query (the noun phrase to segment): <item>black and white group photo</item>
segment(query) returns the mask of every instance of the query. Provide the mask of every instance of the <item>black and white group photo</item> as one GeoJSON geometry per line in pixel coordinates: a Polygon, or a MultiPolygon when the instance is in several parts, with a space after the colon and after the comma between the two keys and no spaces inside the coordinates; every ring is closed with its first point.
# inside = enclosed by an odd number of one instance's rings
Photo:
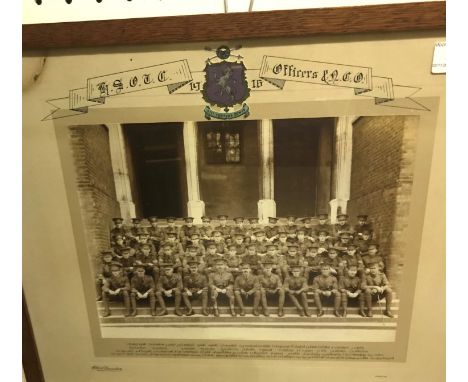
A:
{"type": "Polygon", "coordinates": [[[76,171],[76,183],[89,256],[94,272],[97,311],[102,327],[158,326],[165,323],[208,325],[225,321],[248,329],[250,324],[283,323],[339,328],[396,328],[405,260],[405,232],[412,188],[413,164],[418,118],[409,116],[347,117],[330,118],[118,124],[69,127],[70,145],[76,171]]]}

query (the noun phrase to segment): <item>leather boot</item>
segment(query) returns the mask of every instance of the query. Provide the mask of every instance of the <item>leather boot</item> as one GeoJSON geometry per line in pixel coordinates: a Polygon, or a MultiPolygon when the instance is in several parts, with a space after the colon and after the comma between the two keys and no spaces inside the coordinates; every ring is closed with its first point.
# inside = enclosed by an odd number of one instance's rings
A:
{"type": "Polygon", "coordinates": [[[308,301],[306,292],[303,292],[301,295],[302,302],[304,310],[305,316],[310,317],[311,315],[308,308],[308,301]]]}
{"type": "Polygon", "coordinates": [[[346,317],[347,315],[347,307],[348,301],[346,292],[344,292],[343,291],[341,300],[342,302],[342,317],[346,317]]]}
{"type": "Polygon", "coordinates": [[[110,316],[111,313],[110,312],[109,303],[108,299],[107,294],[106,292],[102,292],[102,304],[104,308],[102,315],[102,317],[106,317],[110,316]]]}
{"type": "Polygon", "coordinates": [[[385,312],[384,310],[384,315],[388,317],[393,318],[394,316],[391,311],[392,300],[393,298],[392,292],[391,290],[387,290],[386,292],[385,290],[386,308],[385,312]]]}
{"type": "Polygon", "coordinates": [[[180,308],[181,300],[181,293],[179,292],[175,292],[175,315],[179,316],[183,316],[183,314],[180,308]]]}
{"type": "Polygon", "coordinates": [[[194,315],[193,309],[188,295],[184,294],[182,295],[184,302],[184,303],[186,306],[187,311],[186,312],[186,316],[189,316],[194,315]]]}
{"type": "Polygon", "coordinates": [[[233,317],[237,316],[237,313],[235,311],[234,301],[233,300],[230,304],[230,313],[232,317],[233,317]]]}
{"type": "Polygon", "coordinates": [[[214,300],[213,303],[213,314],[215,317],[219,317],[220,315],[216,300],[214,300]]]}
{"type": "Polygon", "coordinates": [[[367,317],[366,313],[365,312],[365,301],[363,293],[362,292],[359,296],[359,315],[363,317],[367,317]]]}
{"type": "Polygon", "coordinates": [[[261,292],[257,291],[254,293],[253,310],[253,315],[255,316],[259,316],[259,309],[260,297],[260,293],[261,292]]]}
{"type": "Polygon", "coordinates": [[[149,295],[150,305],[151,315],[154,316],[156,316],[156,298],[153,292],[149,295]]]}
{"type": "Polygon", "coordinates": [[[268,317],[269,315],[268,305],[267,302],[266,294],[263,290],[261,293],[261,302],[263,310],[263,312],[264,316],[268,317]]]}
{"type": "Polygon", "coordinates": [[[167,311],[164,299],[163,298],[161,292],[157,292],[156,297],[157,295],[158,302],[160,306],[161,310],[155,314],[157,315],[155,316],[163,316],[168,314],[167,311]]]}
{"type": "Polygon", "coordinates": [[[131,309],[130,316],[135,316],[137,315],[136,302],[136,297],[135,293],[131,293],[130,297],[130,301],[131,309]]]}
{"type": "Polygon", "coordinates": [[[304,315],[303,307],[300,305],[295,295],[289,294],[289,296],[291,300],[295,306],[298,312],[299,316],[303,317],[304,315]]]}
{"type": "Polygon", "coordinates": [[[123,297],[125,310],[124,316],[127,317],[131,315],[130,299],[129,296],[128,291],[124,291],[123,293],[123,297]]]}
{"type": "Polygon", "coordinates": [[[320,317],[324,315],[324,312],[322,306],[320,295],[317,291],[314,295],[314,301],[317,308],[317,317],[320,317]]]}
{"type": "Polygon", "coordinates": [[[284,315],[284,310],[283,310],[285,299],[285,293],[284,289],[280,289],[278,293],[279,295],[278,313],[278,317],[283,317],[284,315]]]}
{"type": "MultiPolygon", "coordinates": [[[[239,294],[241,293],[236,291],[235,294],[235,298],[240,310],[240,316],[245,316],[245,311],[241,294],[239,294]]],[[[232,316],[232,311],[231,314],[232,316]]]]}
{"type": "Polygon", "coordinates": [[[202,293],[202,313],[204,316],[208,316],[209,315],[207,307],[208,305],[208,293],[204,291],[202,293]]]}

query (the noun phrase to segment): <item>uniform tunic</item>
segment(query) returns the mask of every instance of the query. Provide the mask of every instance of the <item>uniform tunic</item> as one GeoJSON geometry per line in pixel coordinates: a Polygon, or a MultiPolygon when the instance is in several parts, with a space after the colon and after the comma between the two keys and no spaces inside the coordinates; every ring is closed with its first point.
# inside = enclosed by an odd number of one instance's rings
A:
{"type": "Polygon", "coordinates": [[[282,287],[282,285],[281,278],[277,275],[272,273],[268,276],[264,274],[263,274],[258,277],[258,281],[261,287],[267,290],[275,290],[278,288],[282,287]]]}
{"type": "Polygon", "coordinates": [[[161,275],[158,281],[158,290],[169,290],[174,288],[178,288],[181,290],[183,286],[182,281],[182,279],[180,275],[176,273],[171,274],[173,275],[168,276],[164,274],[161,275]]]}
{"type": "Polygon", "coordinates": [[[241,289],[247,292],[253,289],[258,290],[260,286],[257,277],[251,274],[247,275],[247,276],[242,274],[238,276],[237,276],[235,280],[234,287],[235,290],[241,290],[241,289]]]}
{"type": "Polygon", "coordinates": [[[132,277],[131,282],[131,286],[132,290],[135,290],[141,293],[145,293],[149,290],[154,288],[155,286],[153,278],[151,276],[145,275],[142,277],[138,277],[140,276],[136,275],[132,277]]]}
{"type": "Polygon", "coordinates": [[[190,274],[186,275],[183,279],[183,284],[184,288],[190,290],[191,292],[195,292],[208,286],[208,281],[206,276],[200,273],[195,273],[197,274],[190,274]]]}
{"type": "Polygon", "coordinates": [[[288,290],[295,291],[300,291],[305,292],[308,288],[307,281],[305,277],[300,276],[296,277],[294,276],[290,276],[285,279],[284,284],[284,288],[287,292],[288,290]]]}
{"type": "Polygon", "coordinates": [[[362,279],[358,276],[357,275],[353,277],[347,276],[345,276],[341,277],[339,281],[339,289],[342,291],[348,291],[353,293],[361,289],[362,287],[362,279]]]}
{"type": "Polygon", "coordinates": [[[336,277],[329,275],[330,276],[319,275],[314,278],[312,288],[315,290],[327,291],[338,290],[338,282],[336,277]]]}
{"type": "Polygon", "coordinates": [[[210,274],[209,279],[209,285],[215,287],[222,289],[227,287],[233,284],[234,281],[231,273],[223,271],[224,272],[215,272],[210,274]]]}
{"type": "Polygon", "coordinates": [[[122,275],[116,277],[116,276],[112,275],[112,276],[106,279],[104,286],[104,290],[110,290],[114,291],[118,289],[123,289],[128,290],[130,287],[129,281],[127,277],[122,275]]]}
{"type": "Polygon", "coordinates": [[[369,274],[365,276],[364,281],[362,287],[364,290],[366,287],[377,286],[381,287],[384,286],[389,286],[389,283],[387,278],[385,274],[383,273],[376,273],[378,274],[374,275],[369,274]]]}
{"type": "Polygon", "coordinates": [[[260,257],[258,254],[252,254],[246,253],[242,258],[242,262],[248,264],[252,267],[257,267],[260,263],[261,258],[260,257]]]}

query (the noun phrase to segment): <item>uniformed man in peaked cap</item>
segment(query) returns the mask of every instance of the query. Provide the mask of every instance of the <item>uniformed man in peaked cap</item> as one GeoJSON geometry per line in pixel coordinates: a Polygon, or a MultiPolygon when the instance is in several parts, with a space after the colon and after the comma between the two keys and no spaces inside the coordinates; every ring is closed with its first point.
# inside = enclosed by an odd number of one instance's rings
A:
{"type": "Polygon", "coordinates": [[[130,311],[130,307],[129,294],[130,286],[128,278],[122,274],[121,269],[121,264],[117,262],[112,262],[111,268],[111,273],[110,277],[105,278],[104,283],[102,290],[102,298],[104,309],[103,317],[106,317],[110,315],[109,302],[109,297],[119,297],[123,298],[124,306],[126,311],[124,316],[129,316],[131,312],[130,311]]]}
{"type": "Polygon", "coordinates": [[[273,267],[273,263],[269,262],[265,262],[263,265],[263,272],[258,278],[259,283],[260,287],[261,299],[263,309],[263,313],[265,316],[269,316],[269,310],[268,305],[267,296],[274,295],[278,295],[278,316],[280,317],[284,316],[284,310],[283,310],[285,299],[285,292],[280,277],[272,272],[273,267]]]}
{"type": "Polygon", "coordinates": [[[386,306],[383,314],[389,317],[394,317],[391,311],[392,299],[392,290],[389,282],[385,274],[380,271],[380,267],[377,263],[373,263],[370,267],[369,274],[366,275],[362,284],[362,288],[364,292],[364,296],[367,309],[367,316],[372,318],[372,301],[373,297],[377,298],[379,305],[380,303],[380,299],[385,298],[386,306]]]}
{"type": "Polygon", "coordinates": [[[314,292],[314,298],[315,304],[317,308],[317,317],[320,317],[324,315],[324,311],[322,307],[322,297],[328,298],[332,297],[334,306],[334,315],[337,317],[342,317],[339,311],[341,302],[341,294],[338,288],[338,282],[336,277],[331,275],[330,268],[328,264],[324,263],[321,267],[321,275],[314,277],[312,288],[314,292]]]}
{"type": "Polygon", "coordinates": [[[284,289],[286,293],[297,309],[298,313],[301,317],[305,314],[308,318],[310,315],[308,308],[307,292],[308,288],[307,282],[305,277],[301,276],[302,271],[302,267],[299,265],[293,265],[292,268],[292,274],[285,279],[284,284],[284,289]],[[298,301],[298,297],[300,298],[301,302],[298,301]]]}
{"type": "Polygon", "coordinates": [[[224,295],[228,297],[231,316],[236,316],[234,304],[235,297],[234,296],[233,286],[234,280],[232,274],[225,270],[225,261],[222,259],[218,259],[215,264],[215,271],[209,274],[209,288],[210,286],[212,304],[215,316],[219,316],[218,301],[219,295],[224,295]]]}
{"type": "Polygon", "coordinates": [[[244,301],[248,299],[252,296],[253,298],[253,315],[258,317],[259,313],[260,293],[260,286],[258,282],[258,278],[256,276],[252,275],[250,265],[246,263],[241,265],[241,274],[236,277],[234,284],[234,292],[237,303],[240,309],[240,316],[245,316],[244,301]]]}
{"type": "Polygon", "coordinates": [[[178,273],[174,273],[174,264],[165,263],[160,266],[165,271],[161,272],[157,286],[156,296],[160,305],[162,309],[157,315],[166,315],[167,311],[165,301],[165,299],[170,298],[174,298],[175,314],[178,316],[182,316],[183,314],[180,308],[181,300],[181,295],[183,287],[182,276],[178,273]]]}
{"type": "Polygon", "coordinates": [[[183,289],[182,296],[187,309],[186,315],[190,316],[194,314],[192,306],[191,300],[201,297],[202,303],[202,313],[204,316],[208,316],[208,280],[205,274],[200,273],[198,268],[199,266],[198,262],[192,261],[188,263],[190,269],[190,273],[186,274],[183,279],[183,289]]]}
{"type": "Polygon", "coordinates": [[[131,280],[131,290],[130,294],[131,302],[131,316],[137,316],[137,311],[136,300],[144,300],[148,299],[149,301],[152,316],[156,316],[155,284],[152,277],[145,274],[145,270],[144,266],[137,265],[133,276],[131,280]]]}

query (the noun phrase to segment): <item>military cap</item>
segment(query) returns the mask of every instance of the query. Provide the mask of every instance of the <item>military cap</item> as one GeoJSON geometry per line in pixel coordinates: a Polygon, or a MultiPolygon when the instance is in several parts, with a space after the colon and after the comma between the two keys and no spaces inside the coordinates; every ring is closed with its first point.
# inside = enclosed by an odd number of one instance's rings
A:
{"type": "Polygon", "coordinates": [[[210,222],[211,220],[211,218],[207,216],[202,216],[201,219],[203,222],[210,222]]]}
{"type": "Polygon", "coordinates": [[[360,218],[367,219],[368,217],[368,215],[366,214],[361,214],[357,215],[358,220],[360,218]]]}
{"type": "Polygon", "coordinates": [[[199,234],[198,233],[194,233],[190,235],[191,240],[192,239],[199,238],[199,234]]]}
{"type": "Polygon", "coordinates": [[[113,222],[116,223],[121,223],[123,222],[123,218],[119,217],[116,217],[112,218],[113,222]]]}
{"type": "Polygon", "coordinates": [[[258,217],[252,217],[247,219],[249,220],[248,221],[251,223],[256,223],[260,220],[259,219],[258,217]]]}
{"type": "Polygon", "coordinates": [[[142,265],[137,264],[137,265],[134,266],[135,270],[143,270],[144,272],[145,268],[143,265],[142,265]]]}
{"type": "Polygon", "coordinates": [[[170,263],[165,263],[161,264],[161,266],[162,268],[169,269],[169,268],[172,269],[174,268],[174,264],[170,263]]]}
{"type": "Polygon", "coordinates": [[[268,217],[268,219],[270,223],[274,223],[278,222],[279,219],[276,217],[268,217]]]}
{"type": "Polygon", "coordinates": [[[239,237],[244,238],[244,234],[240,232],[236,232],[234,235],[234,237],[239,237]]]}
{"type": "Polygon", "coordinates": [[[369,248],[372,246],[373,246],[378,249],[379,248],[379,244],[377,242],[373,241],[371,243],[370,241],[367,245],[368,249],[369,248]]]}
{"type": "Polygon", "coordinates": [[[173,222],[177,219],[174,217],[167,217],[166,220],[168,222],[173,222]]]}
{"type": "Polygon", "coordinates": [[[253,248],[251,247],[256,248],[256,244],[255,243],[251,243],[247,245],[247,248],[253,248]]]}
{"type": "Polygon", "coordinates": [[[296,216],[292,215],[288,215],[286,216],[287,220],[294,220],[295,221],[296,220],[296,216]]]}
{"type": "Polygon", "coordinates": [[[287,236],[288,233],[286,231],[282,230],[278,232],[278,235],[281,236],[287,236]]]}
{"type": "Polygon", "coordinates": [[[357,264],[350,264],[349,266],[348,264],[348,269],[352,268],[356,268],[357,269],[358,268],[357,264]]]}
{"type": "Polygon", "coordinates": [[[348,215],[344,213],[339,213],[341,214],[337,214],[337,218],[348,218],[348,215]]]}
{"type": "Polygon", "coordinates": [[[141,221],[141,219],[139,218],[132,218],[132,222],[135,223],[140,223],[141,221]]]}
{"type": "Polygon", "coordinates": [[[337,252],[339,251],[335,246],[331,246],[328,248],[328,252],[337,252]]]}
{"type": "Polygon", "coordinates": [[[236,217],[233,219],[236,223],[241,222],[245,221],[244,220],[244,218],[242,217],[236,217]]]}
{"type": "Polygon", "coordinates": [[[188,251],[191,251],[195,250],[195,252],[198,248],[196,246],[192,245],[188,245],[187,248],[188,251]]]}
{"type": "Polygon", "coordinates": [[[319,230],[318,232],[319,236],[320,234],[324,234],[328,236],[329,232],[327,230],[321,229],[323,230],[319,230]]]}
{"type": "Polygon", "coordinates": [[[322,262],[321,261],[320,266],[322,269],[325,268],[330,268],[330,265],[324,262],[322,262]]]}
{"type": "Polygon", "coordinates": [[[266,233],[262,230],[258,230],[253,233],[255,234],[253,235],[258,236],[266,233]]]}
{"type": "Polygon", "coordinates": [[[341,232],[340,232],[339,236],[342,237],[348,237],[348,238],[352,236],[350,232],[348,231],[343,231],[341,232]]]}
{"type": "Polygon", "coordinates": [[[320,213],[318,216],[319,219],[321,220],[328,219],[328,214],[326,213],[320,213]]]}
{"type": "Polygon", "coordinates": [[[288,250],[292,249],[296,249],[296,250],[298,249],[298,245],[297,245],[293,243],[289,245],[288,246],[288,250]]]}
{"type": "Polygon", "coordinates": [[[266,261],[262,263],[264,267],[273,267],[274,263],[270,261],[266,261]]]}
{"type": "Polygon", "coordinates": [[[221,263],[226,264],[226,261],[222,258],[218,258],[217,260],[216,258],[215,264],[219,264],[221,263]]]}
{"type": "Polygon", "coordinates": [[[311,222],[312,220],[312,218],[310,217],[305,217],[300,220],[304,223],[311,222]]]}
{"type": "Polygon", "coordinates": [[[169,231],[165,234],[167,234],[167,236],[177,236],[177,233],[174,231],[169,231]]]}
{"type": "Polygon", "coordinates": [[[371,230],[367,228],[363,228],[361,233],[364,235],[365,234],[369,235],[371,234],[371,230]]]}
{"type": "Polygon", "coordinates": [[[199,263],[196,261],[192,261],[194,260],[190,261],[189,260],[188,265],[191,267],[198,267],[199,263]]]}
{"type": "Polygon", "coordinates": [[[185,217],[184,220],[186,222],[193,222],[194,218],[192,217],[185,217]]]}
{"type": "Polygon", "coordinates": [[[157,222],[158,219],[157,216],[150,216],[149,218],[148,216],[148,221],[153,222],[157,222]]]}
{"type": "Polygon", "coordinates": [[[141,236],[142,235],[149,235],[148,231],[144,228],[140,228],[139,230],[138,228],[137,234],[141,236]]]}
{"type": "Polygon", "coordinates": [[[229,217],[226,215],[218,215],[218,219],[226,219],[229,217]]]}
{"type": "Polygon", "coordinates": [[[300,228],[296,230],[296,234],[300,233],[301,232],[305,234],[306,230],[302,228],[300,228]]]}
{"type": "Polygon", "coordinates": [[[319,248],[319,244],[317,242],[313,242],[311,246],[308,248],[312,248],[317,249],[319,248]]]}
{"type": "Polygon", "coordinates": [[[223,233],[219,230],[216,229],[212,231],[213,236],[215,233],[218,233],[222,234],[223,233]]]}
{"type": "Polygon", "coordinates": [[[106,251],[101,251],[101,256],[104,257],[108,256],[112,256],[114,255],[112,251],[108,250],[104,250],[106,251]]]}
{"type": "Polygon", "coordinates": [[[353,244],[352,242],[348,244],[348,249],[351,248],[357,248],[358,247],[354,242],[353,244]]]}
{"type": "Polygon", "coordinates": [[[275,244],[269,244],[265,247],[268,249],[272,248],[274,249],[278,249],[278,246],[275,244]]]}
{"type": "Polygon", "coordinates": [[[300,265],[293,265],[291,268],[292,271],[300,271],[302,268],[302,266],[300,265]]]}
{"type": "Polygon", "coordinates": [[[120,270],[122,268],[122,264],[118,262],[113,262],[115,261],[111,262],[111,270],[120,270]]]}
{"type": "Polygon", "coordinates": [[[246,263],[242,263],[244,264],[241,264],[240,268],[243,269],[249,269],[251,268],[250,264],[246,263]]]}
{"type": "Polygon", "coordinates": [[[172,246],[170,244],[166,243],[167,244],[163,244],[162,247],[164,249],[168,248],[172,248],[172,246]]]}
{"type": "Polygon", "coordinates": [[[148,243],[143,243],[142,245],[141,243],[141,248],[151,248],[150,244],[148,243]]]}
{"type": "Polygon", "coordinates": [[[207,248],[214,247],[216,248],[216,243],[215,243],[211,241],[207,243],[206,246],[207,248]]]}
{"type": "Polygon", "coordinates": [[[229,249],[233,248],[236,249],[236,244],[232,243],[230,244],[228,244],[227,247],[229,249]]]}
{"type": "Polygon", "coordinates": [[[121,249],[121,252],[130,252],[131,251],[131,247],[125,247],[121,249]]]}

